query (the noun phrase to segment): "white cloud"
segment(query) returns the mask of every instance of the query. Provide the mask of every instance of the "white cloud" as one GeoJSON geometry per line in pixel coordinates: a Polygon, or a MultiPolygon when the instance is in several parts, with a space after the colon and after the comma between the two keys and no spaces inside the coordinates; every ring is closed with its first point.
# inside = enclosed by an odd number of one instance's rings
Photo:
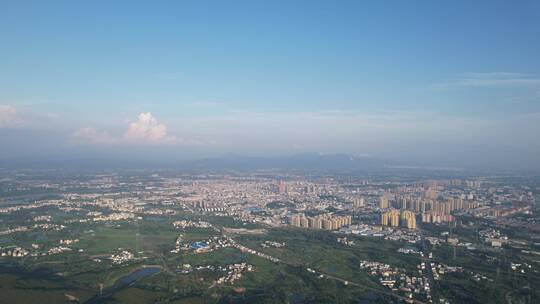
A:
{"type": "Polygon", "coordinates": [[[4,128],[15,127],[22,125],[23,121],[23,120],[20,114],[15,107],[8,105],[0,105],[0,128],[4,128]]]}
{"type": "Polygon", "coordinates": [[[477,73],[466,73],[458,78],[442,84],[436,85],[436,87],[440,88],[463,87],[463,86],[470,87],[498,87],[507,86],[505,87],[514,86],[540,86],[540,77],[528,74],[507,72],[497,72],[481,73],[475,72],[477,73]]]}
{"type": "Polygon", "coordinates": [[[55,113],[39,111],[32,111],[29,106],[16,106],[5,104],[0,104],[0,128],[10,128],[39,129],[43,130],[48,129],[53,129],[58,126],[59,116],[55,113]]]}
{"type": "Polygon", "coordinates": [[[167,129],[166,125],[157,121],[150,112],[145,113],[140,113],[136,121],[131,122],[128,129],[125,133],[123,138],[126,142],[160,144],[166,143],[167,144],[174,144],[180,142],[175,136],[167,134],[167,129]]]}
{"type": "Polygon", "coordinates": [[[82,128],[75,132],[74,136],[82,141],[94,144],[110,144],[115,143],[118,141],[106,131],[100,131],[93,128],[82,128]]]}
{"type": "Polygon", "coordinates": [[[75,138],[84,142],[92,144],[136,144],[159,145],[163,144],[174,145],[202,145],[211,144],[211,141],[204,141],[193,139],[181,138],[174,135],[170,135],[166,125],[160,122],[149,112],[144,112],[139,114],[136,120],[129,123],[128,129],[124,132],[122,136],[113,136],[108,132],[89,127],[80,129],[73,134],[75,138]]]}

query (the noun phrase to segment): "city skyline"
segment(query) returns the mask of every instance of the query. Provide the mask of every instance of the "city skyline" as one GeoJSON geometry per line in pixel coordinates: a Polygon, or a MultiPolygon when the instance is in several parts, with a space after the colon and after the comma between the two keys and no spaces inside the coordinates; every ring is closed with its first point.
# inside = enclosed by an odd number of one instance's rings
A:
{"type": "Polygon", "coordinates": [[[406,3],[341,1],[336,4],[322,1],[275,2],[243,1],[222,2],[161,2],[157,4],[96,2],[81,4],[61,1],[52,3],[4,1],[0,5],[0,136],[0,157],[5,163],[14,160],[113,159],[182,161],[223,155],[229,153],[252,156],[280,156],[315,152],[348,154],[393,160],[407,164],[436,165],[475,169],[540,170],[540,103],[540,66],[536,57],[540,50],[540,3],[533,1],[511,3],[507,1],[457,1],[445,3],[419,2],[413,7],[406,3]]]}

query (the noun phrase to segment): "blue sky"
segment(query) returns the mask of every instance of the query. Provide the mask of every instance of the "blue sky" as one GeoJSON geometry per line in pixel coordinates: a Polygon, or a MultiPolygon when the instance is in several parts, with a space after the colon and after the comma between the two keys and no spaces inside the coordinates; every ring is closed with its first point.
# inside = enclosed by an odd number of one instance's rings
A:
{"type": "Polygon", "coordinates": [[[0,157],[7,158],[23,155],[38,157],[30,151],[38,147],[50,157],[101,155],[121,155],[141,148],[145,155],[173,155],[186,158],[231,152],[245,154],[291,154],[299,152],[342,152],[429,163],[444,163],[467,166],[481,162],[487,166],[509,162],[509,166],[527,167],[540,162],[540,135],[540,110],[540,1],[316,1],[94,1],[85,3],[72,1],[0,1],[0,133],[5,146],[0,157]]]}

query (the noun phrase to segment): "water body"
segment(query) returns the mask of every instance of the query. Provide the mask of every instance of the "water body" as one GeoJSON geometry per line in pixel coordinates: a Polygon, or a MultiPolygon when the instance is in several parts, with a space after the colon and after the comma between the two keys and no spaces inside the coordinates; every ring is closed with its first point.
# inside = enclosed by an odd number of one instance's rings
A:
{"type": "Polygon", "coordinates": [[[190,247],[193,249],[200,249],[208,247],[208,243],[204,242],[194,242],[190,244],[190,247]]]}
{"type": "Polygon", "coordinates": [[[151,216],[149,217],[145,217],[144,219],[148,221],[157,222],[162,222],[166,220],[168,218],[164,217],[151,216]]]}
{"type": "Polygon", "coordinates": [[[249,213],[254,213],[264,211],[264,210],[259,207],[253,206],[255,207],[250,207],[245,209],[245,210],[251,212],[249,213]]]}
{"type": "Polygon", "coordinates": [[[130,285],[140,279],[147,276],[157,273],[161,271],[161,269],[156,267],[146,267],[137,270],[128,275],[121,278],[116,281],[113,286],[112,289],[116,291],[130,285]]]}
{"type": "Polygon", "coordinates": [[[95,304],[104,302],[109,298],[122,289],[131,285],[141,278],[146,277],[152,275],[161,271],[160,267],[145,267],[137,270],[125,276],[120,278],[114,283],[112,287],[103,292],[103,295],[98,295],[85,302],[87,304],[95,304]]]}

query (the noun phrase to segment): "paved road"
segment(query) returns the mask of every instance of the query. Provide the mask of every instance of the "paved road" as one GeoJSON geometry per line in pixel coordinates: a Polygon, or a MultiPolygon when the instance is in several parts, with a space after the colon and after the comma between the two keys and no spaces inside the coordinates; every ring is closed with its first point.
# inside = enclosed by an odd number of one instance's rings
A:
{"type": "MultiPolygon", "coordinates": [[[[431,266],[432,259],[428,257],[423,257],[420,259],[426,263],[426,268],[427,276],[429,280],[430,288],[430,292],[432,299],[434,303],[438,303],[439,301],[438,297],[434,291],[434,284],[435,280],[434,279],[433,270],[431,266]]],[[[429,248],[427,245],[427,240],[424,239],[422,243],[423,249],[424,254],[428,254],[428,250],[429,248]]]]}

